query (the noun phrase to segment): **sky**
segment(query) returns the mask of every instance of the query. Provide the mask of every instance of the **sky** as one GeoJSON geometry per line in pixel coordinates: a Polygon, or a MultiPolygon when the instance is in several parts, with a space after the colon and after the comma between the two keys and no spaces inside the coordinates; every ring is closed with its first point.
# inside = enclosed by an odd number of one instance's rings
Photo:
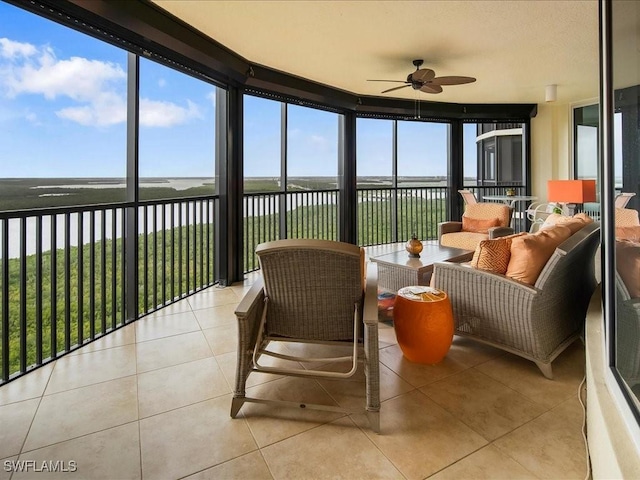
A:
{"type": "MultiPolygon", "coordinates": [[[[126,173],[126,107],[127,53],[123,50],[0,1],[0,178],[47,177],[124,177],[126,173]]],[[[141,177],[214,177],[216,86],[158,64],[146,58],[140,58],[140,117],[139,152],[141,177]]],[[[338,114],[289,104],[287,114],[287,172],[289,176],[338,176],[338,114]]],[[[245,95],[244,119],[245,125],[245,176],[280,176],[280,103],[245,95]]],[[[398,125],[398,174],[402,176],[438,176],[447,174],[447,126],[443,124],[403,121],[398,125]]],[[[359,176],[391,176],[392,122],[387,120],[357,119],[357,172],[359,176]]],[[[465,176],[475,176],[475,125],[467,125],[465,129],[465,176]]]]}

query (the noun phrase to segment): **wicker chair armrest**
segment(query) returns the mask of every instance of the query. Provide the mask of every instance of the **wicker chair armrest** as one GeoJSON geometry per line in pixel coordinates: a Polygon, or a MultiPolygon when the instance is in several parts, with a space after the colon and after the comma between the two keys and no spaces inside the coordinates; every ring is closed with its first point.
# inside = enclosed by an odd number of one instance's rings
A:
{"type": "Polygon", "coordinates": [[[363,322],[368,325],[376,325],[376,329],[378,322],[377,285],[377,269],[375,265],[370,262],[367,266],[366,276],[365,295],[363,318],[363,322]]]}
{"type": "Polygon", "coordinates": [[[255,282],[251,288],[245,295],[234,312],[238,321],[238,330],[239,352],[248,349],[253,349],[257,339],[258,329],[265,306],[264,299],[265,297],[262,278],[255,282]]]}
{"type": "Polygon", "coordinates": [[[492,227],[488,229],[489,239],[493,239],[514,234],[514,229],[510,227],[492,227]]]}
{"type": "Polygon", "coordinates": [[[236,379],[234,393],[236,397],[245,397],[245,383],[251,369],[251,359],[253,350],[257,341],[258,331],[261,319],[265,306],[265,298],[262,278],[255,282],[251,288],[245,295],[234,312],[238,321],[238,343],[237,358],[236,379]]]}
{"type": "Polygon", "coordinates": [[[462,222],[452,221],[449,221],[438,223],[438,239],[444,234],[458,232],[462,230],[462,222]]]}

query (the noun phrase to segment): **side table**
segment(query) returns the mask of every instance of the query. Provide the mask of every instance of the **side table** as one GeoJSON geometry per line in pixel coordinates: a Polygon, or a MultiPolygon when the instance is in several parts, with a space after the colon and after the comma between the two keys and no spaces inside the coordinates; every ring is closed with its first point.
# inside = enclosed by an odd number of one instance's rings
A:
{"type": "Polygon", "coordinates": [[[450,301],[447,294],[440,290],[423,286],[408,286],[398,290],[393,311],[394,327],[398,343],[405,357],[412,362],[428,364],[434,364],[440,362],[448,352],[452,342],[454,330],[453,314],[450,301]]]}

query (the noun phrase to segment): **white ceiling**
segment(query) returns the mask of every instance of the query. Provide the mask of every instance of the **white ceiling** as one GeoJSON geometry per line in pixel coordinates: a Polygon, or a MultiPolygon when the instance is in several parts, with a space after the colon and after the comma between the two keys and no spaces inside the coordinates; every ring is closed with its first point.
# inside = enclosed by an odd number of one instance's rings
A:
{"type": "Polygon", "coordinates": [[[437,76],[460,75],[477,77],[473,84],[443,87],[445,92],[436,95],[418,92],[408,88],[382,95],[390,97],[464,103],[545,103],[545,85],[557,84],[558,104],[582,101],[598,97],[598,4],[596,0],[484,0],[462,1],[451,0],[407,1],[297,1],[153,0],[158,5],[253,63],[259,64],[362,95],[374,95],[399,84],[370,82],[366,79],[405,79],[414,69],[412,59],[424,58],[423,68],[434,69],[437,76]]]}

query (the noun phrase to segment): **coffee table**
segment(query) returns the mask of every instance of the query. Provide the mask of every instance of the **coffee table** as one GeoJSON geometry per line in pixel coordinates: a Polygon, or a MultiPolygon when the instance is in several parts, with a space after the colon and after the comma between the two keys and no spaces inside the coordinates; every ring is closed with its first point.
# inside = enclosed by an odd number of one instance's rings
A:
{"type": "Polygon", "coordinates": [[[423,242],[423,249],[419,258],[409,257],[406,250],[399,251],[371,258],[371,261],[377,264],[378,272],[378,287],[384,290],[396,292],[403,287],[413,285],[428,285],[433,268],[434,263],[447,261],[458,262],[468,261],[472,259],[474,251],[450,247],[440,246],[437,241],[430,242],[423,242]]]}

